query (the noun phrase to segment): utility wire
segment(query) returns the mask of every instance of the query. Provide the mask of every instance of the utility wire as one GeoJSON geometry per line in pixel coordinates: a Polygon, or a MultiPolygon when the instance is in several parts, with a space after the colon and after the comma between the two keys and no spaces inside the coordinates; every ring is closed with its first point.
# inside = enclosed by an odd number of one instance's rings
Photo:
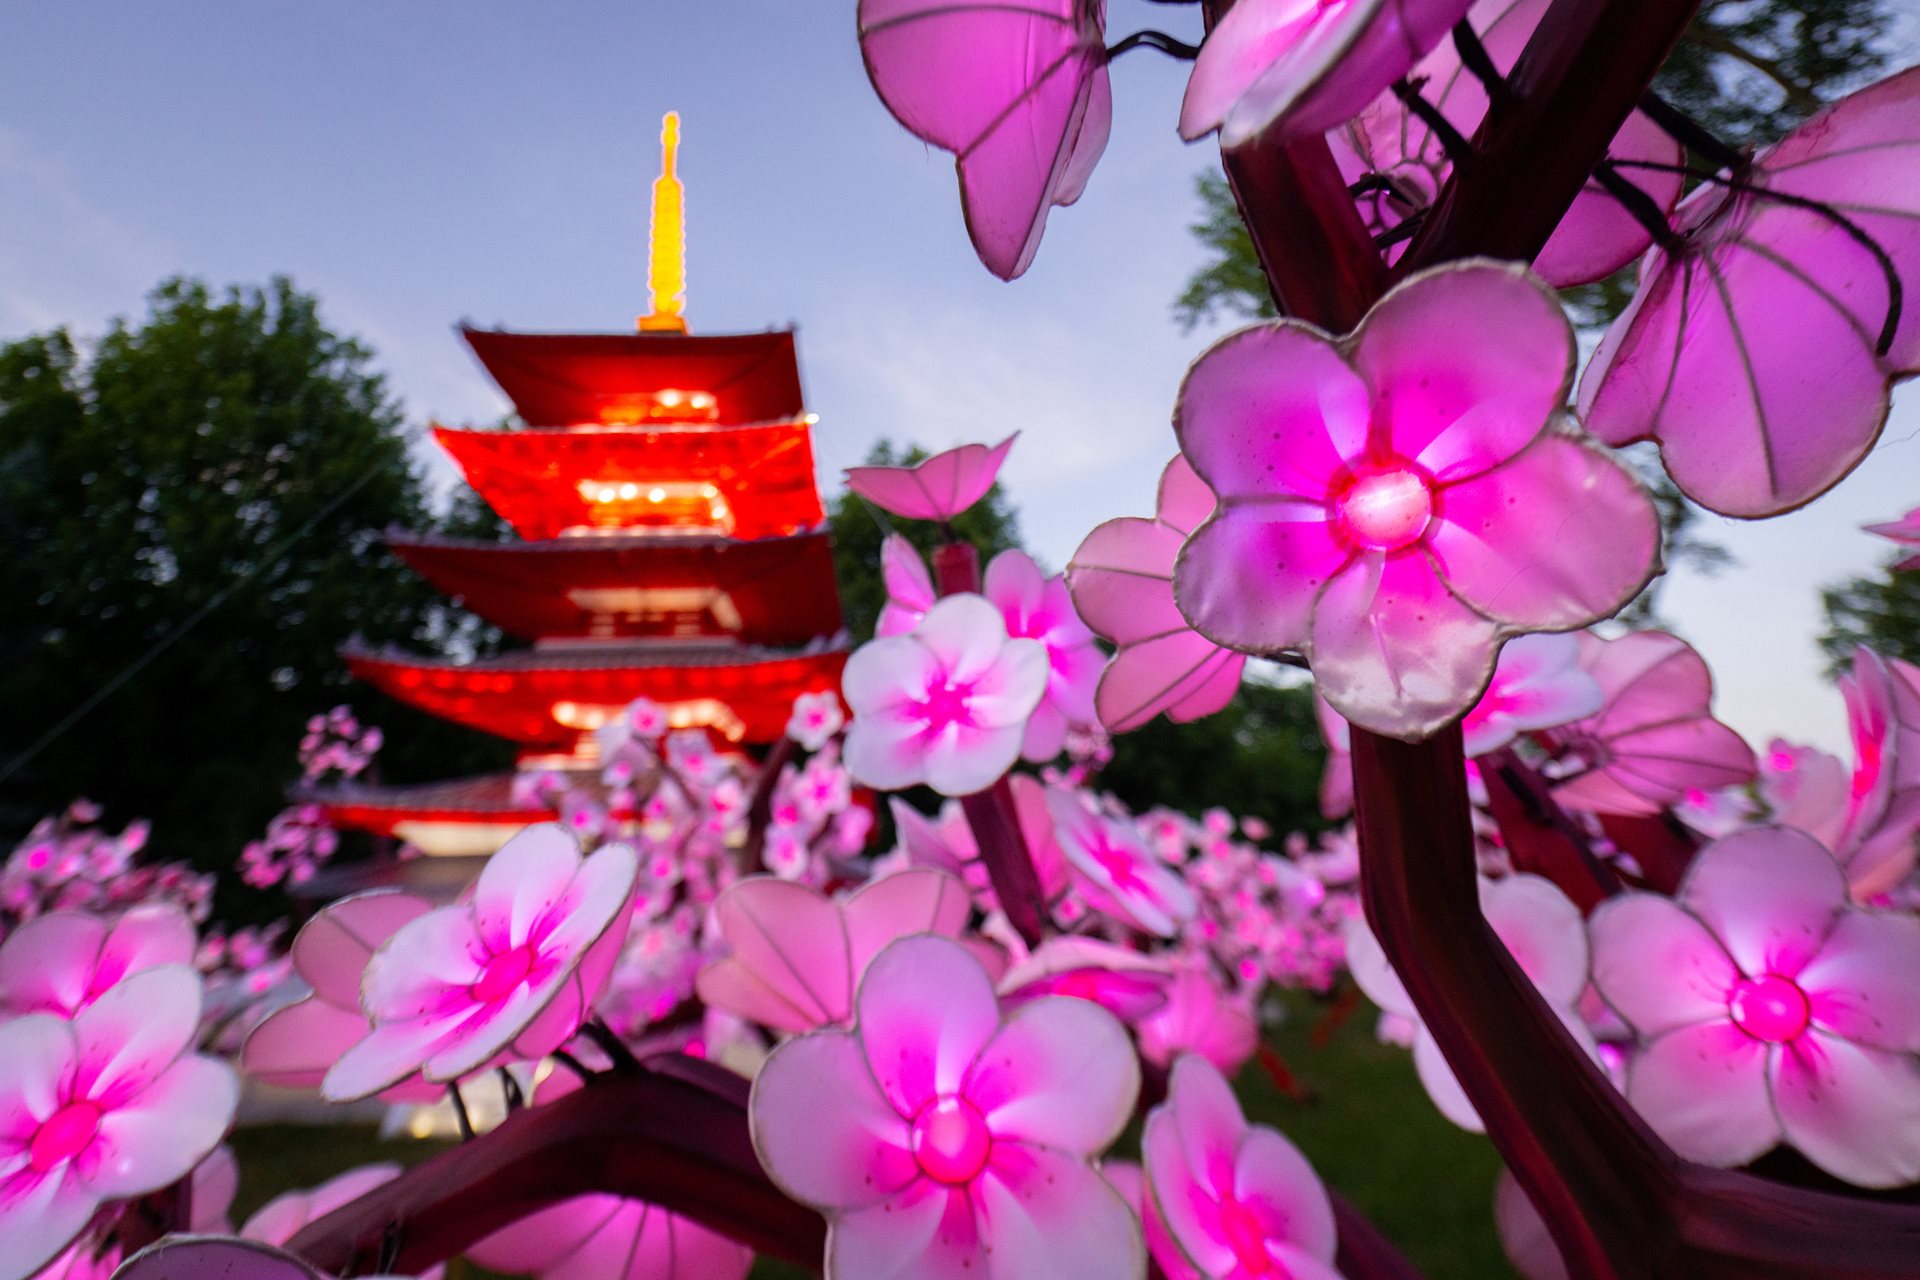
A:
{"type": "Polygon", "coordinates": [[[10,779],[30,761],[185,636],[190,631],[340,507],[385,468],[386,463],[376,463],[258,560],[255,566],[223,588],[174,629],[126,667],[0,769],[0,784],[10,779]]]}

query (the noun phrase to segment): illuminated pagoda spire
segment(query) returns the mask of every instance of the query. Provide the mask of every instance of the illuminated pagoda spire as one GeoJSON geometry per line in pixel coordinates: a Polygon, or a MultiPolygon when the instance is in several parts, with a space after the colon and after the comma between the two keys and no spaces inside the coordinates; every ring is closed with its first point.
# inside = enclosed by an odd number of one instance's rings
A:
{"type": "MultiPolygon", "coordinates": [[[[679,118],[670,112],[663,127],[663,174],[654,184],[649,276],[651,312],[629,333],[531,333],[461,327],[461,335],[514,408],[520,425],[490,430],[434,426],[435,439],[520,540],[489,542],[390,532],[387,544],[438,589],[530,646],[464,663],[352,646],[344,654],[355,676],[430,714],[517,743],[521,769],[592,768],[598,728],[640,696],[662,704],[675,728],[701,728],[738,750],[779,740],[798,694],[837,687],[846,656],[840,611],[792,330],[697,336],[685,330],[683,192],[676,171],[679,118]]],[[[518,800],[509,774],[403,788],[348,785],[316,797],[337,825],[403,838],[430,853],[488,853],[521,825],[553,816],[518,800]]]]}
{"type": "Polygon", "coordinates": [[[662,125],[662,172],[652,185],[648,278],[651,312],[637,321],[640,332],[666,331],[686,332],[684,316],[686,285],[684,191],[676,170],[680,135],[680,120],[677,112],[667,112],[662,125]]]}

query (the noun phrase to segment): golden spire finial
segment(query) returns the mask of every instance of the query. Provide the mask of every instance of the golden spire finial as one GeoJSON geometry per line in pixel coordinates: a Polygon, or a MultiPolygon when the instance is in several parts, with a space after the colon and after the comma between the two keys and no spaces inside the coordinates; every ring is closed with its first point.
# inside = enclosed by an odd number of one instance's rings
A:
{"type": "Polygon", "coordinates": [[[652,198],[649,269],[650,314],[639,319],[638,326],[641,331],[685,331],[685,276],[683,188],[675,170],[679,140],[679,113],[669,111],[662,120],[662,175],[652,184],[652,198]]]}

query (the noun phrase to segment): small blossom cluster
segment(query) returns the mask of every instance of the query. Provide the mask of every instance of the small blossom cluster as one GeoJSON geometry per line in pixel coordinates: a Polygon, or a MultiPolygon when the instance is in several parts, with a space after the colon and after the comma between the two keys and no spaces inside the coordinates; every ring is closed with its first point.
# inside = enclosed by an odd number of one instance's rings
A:
{"type": "Polygon", "coordinates": [[[52,911],[74,910],[110,913],[145,903],[172,903],[195,922],[205,920],[211,908],[214,878],[178,863],[139,866],[136,859],[147,843],[149,828],[144,821],[131,822],[116,835],[99,828],[101,808],[85,800],[75,801],[63,814],[40,820],[0,866],[0,940],[28,921],[52,911]]]}
{"type": "MultiPolygon", "coordinates": [[[[271,819],[263,836],[244,846],[237,865],[243,882],[258,889],[307,883],[339,850],[339,833],[328,823],[322,806],[302,801],[283,810],[271,819]]],[[[298,747],[301,783],[307,787],[359,777],[373,761],[384,741],[381,729],[362,725],[344,704],[309,719],[298,747]]]]}

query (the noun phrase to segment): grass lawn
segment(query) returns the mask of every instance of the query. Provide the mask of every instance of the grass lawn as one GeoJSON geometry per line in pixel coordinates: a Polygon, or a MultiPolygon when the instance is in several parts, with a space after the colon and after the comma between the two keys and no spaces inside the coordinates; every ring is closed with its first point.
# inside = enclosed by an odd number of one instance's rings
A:
{"type": "MultiPolygon", "coordinates": [[[[1258,1063],[1250,1064],[1236,1083],[1250,1117],[1278,1128],[1302,1148],[1326,1180],[1373,1220],[1431,1280],[1509,1280],[1514,1275],[1500,1251],[1491,1220],[1491,1195],[1500,1163],[1486,1139],[1461,1132],[1439,1116],[1417,1082],[1408,1053],[1373,1041],[1373,1011],[1365,1005],[1321,1048],[1310,1041],[1321,1007],[1300,999],[1290,1004],[1291,1017],[1269,1039],[1310,1098],[1302,1102],[1282,1092],[1258,1063]]],[[[370,1128],[267,1126],[241,1130],[232,1138],[243,1176],[234,1212],[236,1222],[283,1190],[312,1185],[354,1165],[383,1160],[413,1164],[444,1145],[405,1138],[383,1143],[370,1128]]],[[[754,1273],[762,1280],[806,1274],[794,1269],[764,1262],[754,1273]]]]}

